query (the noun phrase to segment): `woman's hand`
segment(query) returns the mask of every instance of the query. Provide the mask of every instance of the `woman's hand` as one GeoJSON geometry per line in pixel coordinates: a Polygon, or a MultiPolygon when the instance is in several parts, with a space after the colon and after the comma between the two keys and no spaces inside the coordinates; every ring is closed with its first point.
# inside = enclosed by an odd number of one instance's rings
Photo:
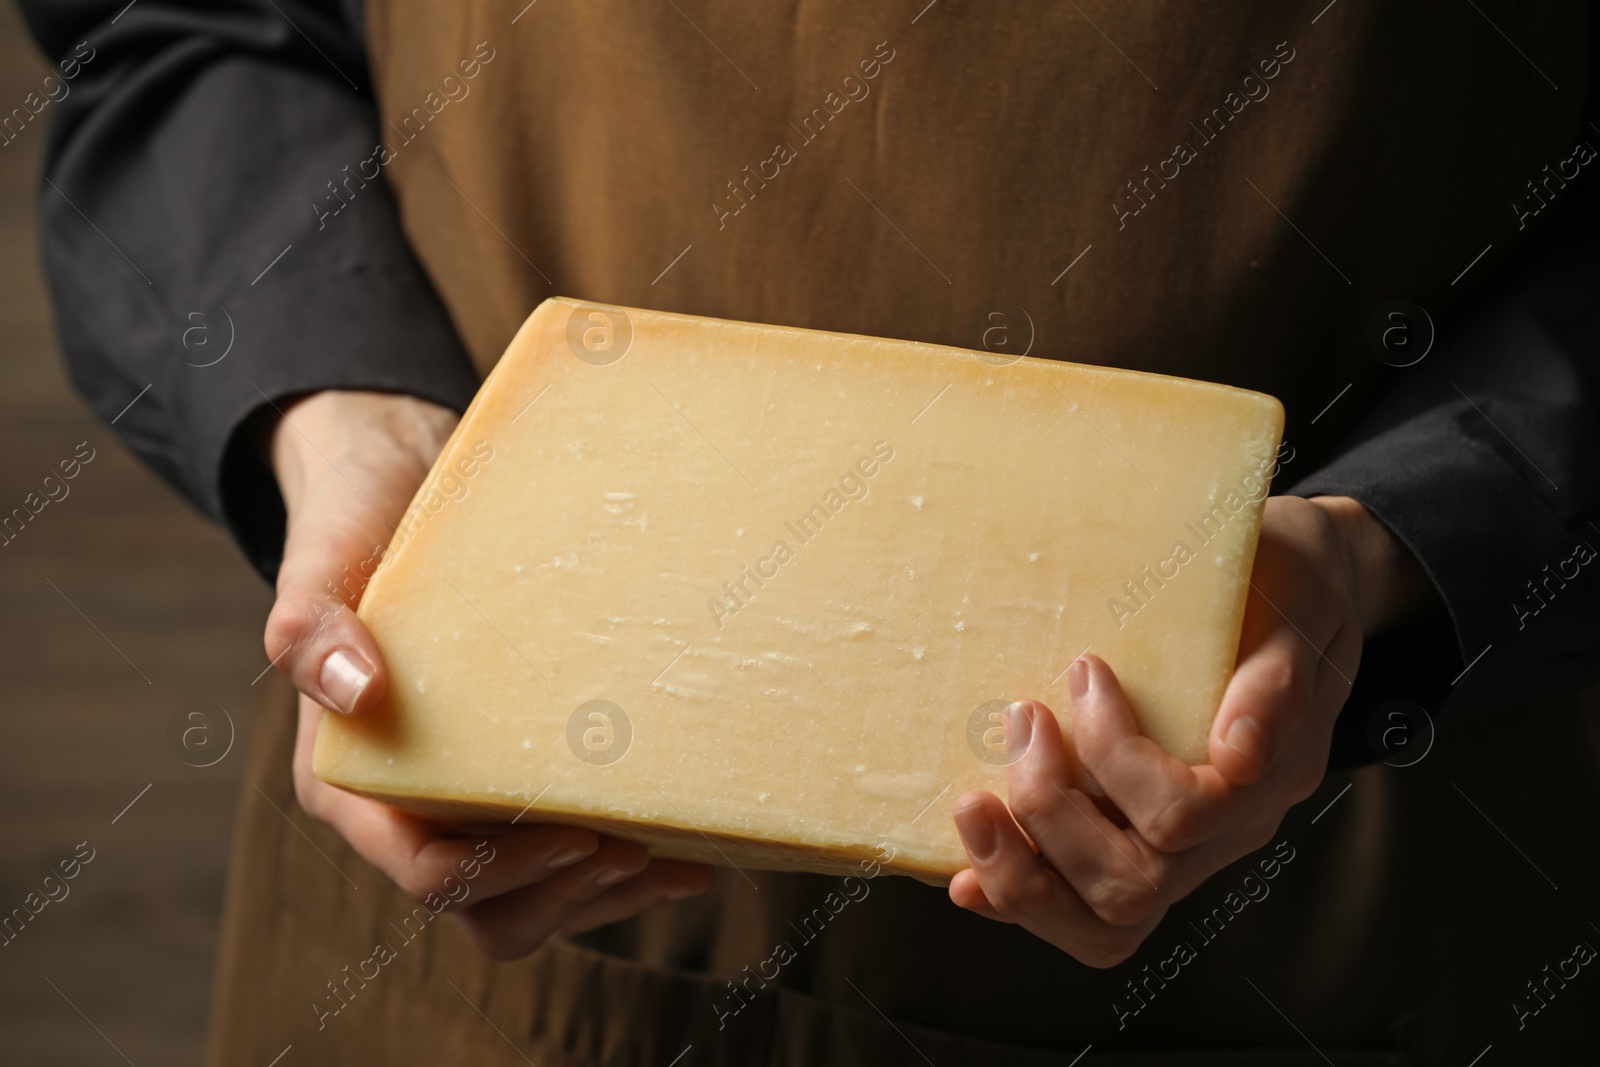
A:
{"type": "Polygon", "coordinates": [[[1008,807],[992,794],[976,790],[958,799],[954,816],[972,865],[954,878],[949,889],[953,902],[992,918],[1019,924],[1090,966],[1111,967],[1132,954],[1170,907],[1226,865],[1270,842],[1288,808],[1312,795],[1324,775],[1334,723],[1354,680],[1364,639],[1432,595],[1432,588],[1414,557],[1355,500],[1279,497],[1267,501],[1235,670],[1209,733],[1209,764],[1189,767],[1141,735],[1112,668],[1095,656],[1083,656],[1068,669],[1074,732],[1066,741],[1051,710],[1034,700],[1014,704],[1006,711],[1007,747],[1026,753],[1008,767],[1008,807]]]}
{"type": "MultiPolygon", "coordinates": [[[[355,716],[371,712],[388,684],[382,652],[352,610],[402,515],[458,421],[453,412],[420,399],[388,394],[330,391],[310,395],[288,406],[272,433],[269,450],[289,515],[285,551],[265,635],[266,653],[302,694],[293,770],[297,799],[304,811],[334,827],[359,854],[417,899],[443,891],[444,879],[472,860],[480,838],[467,837],[379,802],[331,786],[312,775],[311,760],[316,728],[324,707],[355,716]]],[[[470,897],[451,903],[481,951],[501,960],[526,955],[556,931],[579,932],[630,917],[662,901],[702,892],[711,874],[704,865],[650,858],[644,847],[574,827],[533,824],[493,838],[493,862],[483,863],[470,897]]]]}

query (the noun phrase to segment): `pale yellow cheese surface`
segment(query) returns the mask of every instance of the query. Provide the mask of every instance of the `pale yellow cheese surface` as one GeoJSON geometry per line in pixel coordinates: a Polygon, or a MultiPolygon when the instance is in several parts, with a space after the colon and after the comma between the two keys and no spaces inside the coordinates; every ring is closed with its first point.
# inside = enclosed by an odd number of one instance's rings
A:
{"type": "Polygon", "coordinates": [[[1266,486],[1282,432],[1282,405],[1261,394],[1186,380],[1028,358],[1012,361],[951,348],[554,300],[537,308],[488,379],[414,503],[358,609],[386,655],[393,682],[378,710],[358,718],[324,715],[313,766],[324,780],[450,820],[572,821],[646,842],[661,854],[753,867],[842,871],[893,851],[887,868],[942,882],[966,864],[949,808],[969,788],[1006,792],[997,702],[1035,697],[1070,719],[1064,669],[1087,646],[1117,670],[1147,734],[1188,762],[1204,761],[1209,724],[1232,669],[1266,486]]]}

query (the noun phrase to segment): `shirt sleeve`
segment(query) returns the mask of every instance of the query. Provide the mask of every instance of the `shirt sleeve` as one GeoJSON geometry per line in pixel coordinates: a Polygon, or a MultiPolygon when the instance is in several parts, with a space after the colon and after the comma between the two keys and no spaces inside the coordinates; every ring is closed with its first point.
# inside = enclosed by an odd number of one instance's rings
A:
{"type": "Polygon", "coordinates": [[[1346,495],[1359,500],[1417,556],[1438,590],[1441,609],[1369,644],[1336,736],[1335,764],[1377,757],[1367,733],[1373,714],[1389,699],[1411,700],[1434,717],[1521,704],[1600,679],[1600,288],[1600,176],[1584,175],[1506,260],[1459,299],[1471,311],[1439,322],[1435,346],[1418,365],[1394,371],[1393,386],[1378,396],[1337,457],[1289,490],[1296,495],[1346,495]]]}
{"type": "Polygon", "coordinates": [[[403,237],[393,196],[382,179],[377,122],[362,40],[359,0],[137,0],[21,0],[31,32],[57,67],[47,81],[49,132],[39,196],[40,241],[62,348],[76,389],[129,446],[207,515],[226,524],[254,565],[269,578],[276,572],[284,534],[284,505],[251,427],[288,397],[333,387],[407,392],[462,411],[476,390],[476,376],[441,301],[403,237]]]}

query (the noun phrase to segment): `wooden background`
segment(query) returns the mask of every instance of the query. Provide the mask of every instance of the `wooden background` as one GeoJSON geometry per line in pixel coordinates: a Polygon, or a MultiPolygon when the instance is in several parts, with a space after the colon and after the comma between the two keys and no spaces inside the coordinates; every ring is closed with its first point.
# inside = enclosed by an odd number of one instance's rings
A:
{"type": "MultiPolygon", "coordinates": [[[[38,257],[33,216],[45,124],[37,120],[0,152],[0,513],[9,513],[80,442],[89,441],[97,456],[70,485],[70,496],[47,506],[0,555],[0,891],[0,915],[22,905],[53,866],[86,840],[96,853],[59,903],[48,904],[0,954],[0,1064],[200,1064],[229,839],[253,703],[251,681],[266,664],[259,635],[271,595],[222,534],[134,460],[73,393],[60,361],[38,257]],[[175,708],[192,698],[212,701],[229,710],[239,735],[229,756],[207,770],[186,766],[166,746],[167,721],[175,708]]],[[[0,4],[0,112],[19,104],[47,72],[11,3],[0,4]]]]}

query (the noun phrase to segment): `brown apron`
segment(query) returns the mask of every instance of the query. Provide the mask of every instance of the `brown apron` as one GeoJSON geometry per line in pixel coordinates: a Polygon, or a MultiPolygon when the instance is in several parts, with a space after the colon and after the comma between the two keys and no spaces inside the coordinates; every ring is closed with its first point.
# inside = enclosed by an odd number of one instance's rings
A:
{"type": "MultiPolygon", "coordinates": [[[[381,166],[398,193],[406,230],[482,371],[540,299],[555,295],[1103,363],[1224,381],[1281,396],[1307,472],[1335,438],[1351,402],[1314,426],[1305,421],[1348,383],[1365,392],[1382,368],[1364,343],[1372,310],[1399,297],[1438,308],[1458,271],[1489,242],[1504,252],[1513,196],[1571,148],[1581,90],[1583,14],[1580,4],[1397,7],[1365,3],[1169,5],[1167,10],[1103,3],[791,3],[370,0],[367,16],[385,140],[342,181],[347,196],[381,166]]],[[[1461,797],[1481,802],[1497,782],[1559,779],[1521,804],[1522,848],[1551,800],[1595,812],[1594,715],[1540,708],[1538,731],[1509,756],[1481,724],[1412,769],[1373,768],[1331,781],[1285,820],[1273,878],[1260,872],[1273,847],[1223,872],[1177,907],[1128,964],[1093,972],[1022,931],[955,910],[942,890],[887,877],[820,927],[808,922],[837,880],[802,875],[720,876],[712,892],[504,965],[484,960],[444,921],[422,934],[320,1030],[314,1006],[410,904],[292,804],[290,698],[282,692],[259,723],[250,776],[296,826],[247,788],[235,852],[213,1030],[212,1063],[263,1063],[292,1043],[289,1063],[529,1062],[560,1067],[727,1064],[1324,1064],[1466,1063],[1488,1043],[1556,1041],[1561,1004],[1518,1031],[1506,1004],[1586,928],[1461,797]],[[752,980],[782,944],[794,955],[772,981],[752,980]]],[[[1597,886],[1593,860],[1543,839],[1567,895],[1597,886]]],[[[1518,812],[1518,798],[1500,785],[1500,812],[1518,812]]]]}

